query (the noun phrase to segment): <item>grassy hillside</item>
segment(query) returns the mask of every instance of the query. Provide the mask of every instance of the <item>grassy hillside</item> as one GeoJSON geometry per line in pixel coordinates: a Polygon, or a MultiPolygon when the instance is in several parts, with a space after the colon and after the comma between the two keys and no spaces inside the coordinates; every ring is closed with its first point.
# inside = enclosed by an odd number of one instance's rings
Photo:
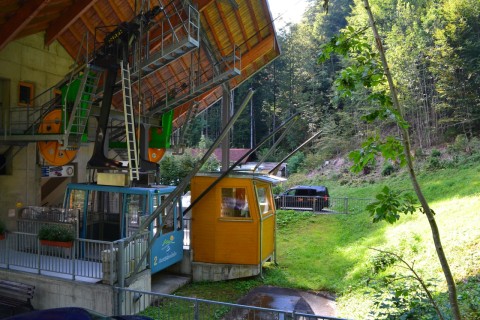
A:
{"type": "MultiPolygon", "coordinates": [[[[436,319],[422,309],[425,305],[419,298],[423,294],[417,290],[417,283],[408,278],[411,274],[387,255],[371,249],[374,248],[390,251],[402,256],[404,260],[414,265],[416,271],[429,283],[441,307],[445,309],[446,297],[445,281],[435,253],[427,220],[421,213],[401,217],[400,221],[392,225],[383,222],[374,224],[366,211],[345,215],[315,215],[290,211],[279,211],[278,220],[279,225],[277,266],[268,266],[263,279],[255,279],[225,282],[217,284],[196,284],[183,289],[178,294],[194,295],[211,299],[234,300],[254,286],[266,284],[317,291],[326,291],[336,294],[339,316],[358,319],[382,318],[381,309],[375,308],[374,301],[383,302],[385,307],[396,301],[405,307],[400,310],[388,307],[389,312],[401,314],[407,309],[418,310],[415,319],[436,319]],[[389,282],[393,273],[404,276],[399,280],[389,282]],[[381,310],[374,316],[368,314],[373,310],[381,310]],[[388,296],[391,288],[398,296],[388,296]],[[410,289],[405,291],[399,291],[399,287],[410,289]]],[[[480,164],[474,164],[460,168],[443,169],[421,174],[420,181],[426,196],[435,212],[445,250],[457,283],[465,319],[480,319],[480,164]]],[[[321,182],[329,186],[331,196],[372,197],[385,185],[400,190],[411,190],[408,177],[402,174],[373,182],[359,182],[347,184],[333,180],[321,182]]]]}

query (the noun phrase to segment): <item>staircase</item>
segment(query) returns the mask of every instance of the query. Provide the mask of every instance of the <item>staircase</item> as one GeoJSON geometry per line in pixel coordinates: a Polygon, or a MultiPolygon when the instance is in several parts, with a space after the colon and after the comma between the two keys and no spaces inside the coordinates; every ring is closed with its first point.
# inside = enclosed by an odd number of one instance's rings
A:
{"type": "Polygon", "coordinates": [[[132,100],[132,93],[130,77],[130,71],[129,64],[124,65],[123,61],[120,62],[121,70],[121,76],[123,96],[123,100],[125,123],[125,128],[127,140],[127,151],[129,167],[129,177],[130,181],[139,180],[139,166],[138,155],[135,132],[134,113],[133,105],[132,100]]]}
{"type": "MultiPolygon", "coordinates": [[[[83,74],[79,79],[80,83],[72,109],[69,110],[68,104],[65,100],[64,107],[68,112],[64,113],[70,115],[68,123],[65,128],[64,133],[63,144],[64,148],[78,149],[87,124],[91,109],[94,102],[99,80],[103,70],[93,65],[86,65],[83,74]]],[[[68,90],[66,95],[68,98],[68,90]]]]}

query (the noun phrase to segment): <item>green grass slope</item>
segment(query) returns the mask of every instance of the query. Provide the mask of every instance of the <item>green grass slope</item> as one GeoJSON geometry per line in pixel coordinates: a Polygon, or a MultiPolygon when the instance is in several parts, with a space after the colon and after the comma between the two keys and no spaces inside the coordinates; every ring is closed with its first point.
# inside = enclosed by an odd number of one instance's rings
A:
{"type": "MultiPolygon", "coordinates": [[[[435,251],[428,222],[425,216],[419,212],[403,217],[395,224],[373,223],[367,212],[361,210],[351,214],[317,215],[291,211],[278,211],[277,266],[271,265],[266,268],[263,279],[238,280],[212,284],[194,284],[176,293],[201,297],[233,301],[251,288],[260,285],[267,284],[316,291],[327,291],[337,295],[338,316],[354,319],[373,319],[382,317],[368,314],[377,308],[373,302],[383,298],[374,298],[372,284],[384,281],[392,273],[401,274],[408,279],[409,273],[397,263],[389,263],[374,248],[393,252],[401,256],[409,263],[413,263],[416,271],[428,282],[437,285],[431,288],[448,320],[448,314],[445,282],[435,251]],[[384,263],[386,268],[375,269],[384,263]]],[[[460,168],[444,169],[421,174],[419,179],[427,199],[435,212],[445,251],[458,286],[460,302],[465,319],[480,319],[480,165],[476,164],[460,168]]],[[[354,185],[341,185],[335,181],[321,181],[329,186],[331,196],[372,197],[385,185],[398,190],[410,190],[411,186],[407,175],[399,175],[371,183],[358,183],[354,185]]],[[[385,291],[396,284],[384,284],[375,287],[385,291]]],[[[416,292],[410,288],[410,297],[406,294],[408,303],[416,292]]],[[[427,315],[411,319],[436,319],[427,315]]]]}

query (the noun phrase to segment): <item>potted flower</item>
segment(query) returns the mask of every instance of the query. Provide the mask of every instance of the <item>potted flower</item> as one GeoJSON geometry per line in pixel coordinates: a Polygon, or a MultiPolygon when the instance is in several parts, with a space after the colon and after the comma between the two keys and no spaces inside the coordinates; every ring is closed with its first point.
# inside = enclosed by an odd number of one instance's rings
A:
{"type": "Polygon", "coordinates": [[[3,220],[0,220],[0,240],[4,240],[5,238],[6,233],[7,231],[5,223],[3,220]]]}
{"type": "Polygon", "coordinates": [[[42,245],[52,246],[56,246],[69,248],[73,246],[73,242],[75,239],[75,234],[73,229],[70,225],[50,224],[46,224],[41,227],[38,234],[38,237],[42,245]]]}

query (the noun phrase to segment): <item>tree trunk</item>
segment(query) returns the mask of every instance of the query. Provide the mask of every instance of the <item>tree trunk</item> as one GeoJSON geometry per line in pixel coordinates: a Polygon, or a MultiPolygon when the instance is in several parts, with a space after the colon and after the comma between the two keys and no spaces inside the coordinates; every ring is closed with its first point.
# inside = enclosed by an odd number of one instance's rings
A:
{"type": "MultiPolygon", "coordinates": [[[[437,254],[439,260],[447,283],[450,303],[454,319],[457,320],[461,320],[461,316],[458,304],[455,282],[442,246],[440,235],[435,219],[434,215],[429,206],[422,192],[415,173],[410,148],[410,139],[408,129],[401,126],[401,130],[405,156],[407,161],[408,169],[412,184],[415,191],[430,225],[431,231],[437,254]]],[[[382,43],[376,27],[372,12],[371,12],[368,0],[364,0],[364,5],[368,14],[370,23],[374,36],[377,48],[379,52],[386,77],[391,91],[392,101],[394,106],[402,117],[405,117],[403,109],[400,105],[392,78],[385,55],[382,43]]]]}

